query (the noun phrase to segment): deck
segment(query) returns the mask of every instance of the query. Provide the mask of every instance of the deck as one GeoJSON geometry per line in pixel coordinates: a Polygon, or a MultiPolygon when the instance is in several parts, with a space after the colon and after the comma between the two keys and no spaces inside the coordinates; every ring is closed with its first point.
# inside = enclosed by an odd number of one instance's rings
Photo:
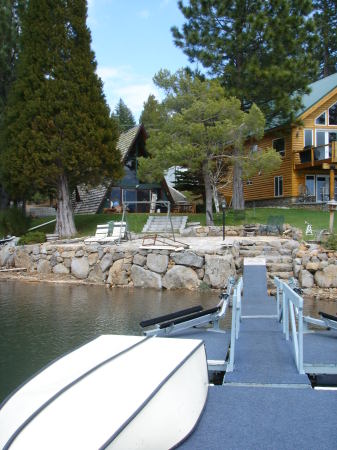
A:
{"type": "MultiPolygon", "coordinates": [[[[307,374],[300,374],[293,355],[291,340],[287,340],[279,321],[276,299],[267,295],[266,268],[262,260],[257,261],[257,265],[252,261],[247,261],[244,267],[243,282],[243,294],[240,330],[235,345],[234,370],[225,372],[223,386],[210,386],[206,408],[194,432],[179,448],[186,449],[279,449],[335,449],[337,440],[337,392],[312,389],[307,374]]],[[[311,369],[316,365],[337,364],[337,335],[322,332],[317,334],[305,334],[303,355],[304,367],[309,364],[311,369]]],[[[215,339],[209,340],[209,333],[205,333],[204,339],[208,355],[215,355],[215,347],[220,344],[223,349],[223,354],[228,350],[222,346],[224,342],[223,336],[219,336],[219,342],[215,339]]]]}

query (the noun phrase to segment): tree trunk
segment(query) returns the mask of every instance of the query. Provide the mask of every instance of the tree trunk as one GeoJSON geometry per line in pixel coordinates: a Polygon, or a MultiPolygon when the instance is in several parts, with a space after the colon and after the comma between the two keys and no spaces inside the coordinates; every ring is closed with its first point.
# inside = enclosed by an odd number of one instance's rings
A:
{"type": "Polygon", "coordinates": [[[212,184],[213,199],[216,213],[219,213],[220,211],[219,203],[218,192],[217,188],[215,184],[212,184]]]}
{"type": "Polygon", "coordinates": [[[76,229],[75,227],[72,209],[69,194],[69,190],[67,177],[63,173],[59,178],[58,182],[57,203],[56,228],[56,233],[58,233],[59,237],[70,237],[76,234],[76,229]]]}
{"type": "Polygon", "coordinates": [[[209,173],[208,165],[208,161],[204,160],[202,164],[202,173],[204,182],[205,190],[205,200],[206,212],[206,225],[210,225],[210,226],[214,225],[213,219],[212,202],[212,191],[209,173]]]}
{"type": "Polygon", "coordinates": [[[232,206],[233,210],[244,210],[244,195],[243,191],[242,172],[242,168],[240,164],[236,159],[234,164],[233,183],[233,191],[232,206]]]}

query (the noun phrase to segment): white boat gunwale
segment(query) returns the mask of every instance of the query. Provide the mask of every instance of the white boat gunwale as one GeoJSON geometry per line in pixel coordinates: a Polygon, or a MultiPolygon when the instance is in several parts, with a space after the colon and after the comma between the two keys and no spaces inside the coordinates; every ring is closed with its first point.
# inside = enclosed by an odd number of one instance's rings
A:
{"type": "MultiPolygon", "coordinates": [[[[113,434],[98,450],[105,450],[123,431],[145,407],[155,396],[160,390],[167,382],[191,357],[195,353],[199,350],[202,345],[205,350],[205,345],[203,341],[200,341],[200,343],[190,351],[190,352],[157,386],[152,392],[133,413],[129,417],[113,434]]],[[[196,426],[204,410],[206,403],[205,402],[198,419],[195,425],[196,426]]],[[[175,447],[181,444],[187,437],[187,435],[181,442],[176,444],[175,447]]],[[[191,433],[194,431],[192,429],[191,433]]]]}
{"type": "MultiPolygon", "coordinates": [[[[136,347],[140,345],[152,337],[144,337],[144,338],[121,351],[113,355],[97,364],[58,391],[53,395],[36,410],[28,417],[24,421],[16,430],[7,441],[4,446],[2,450],[8,450],[13,442],[26,427],[31,423],[34,418],[65,392],[78,383],[86,377],[106,364],[126,353],[136,347]]],[[[39,374],[49,367],[54,363],[58,361],[64,357],[83,347],[89,343],[82,344],[84,345],[79,346],[77,350],[73,350],[64,355],[61,356],[49,363],[12,392],[5,400],[2,404],[1,407],[24,386],[28,383],[39,374]]]]}

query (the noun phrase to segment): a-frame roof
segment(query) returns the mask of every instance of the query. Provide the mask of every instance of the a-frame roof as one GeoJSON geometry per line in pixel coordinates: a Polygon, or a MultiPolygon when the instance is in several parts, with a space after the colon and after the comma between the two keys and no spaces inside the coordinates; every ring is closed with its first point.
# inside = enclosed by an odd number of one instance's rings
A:
{"type": "Polygon", "coordinates": [[[122,161],[124,161],[130,149],[140,133],[144,133],[145,138],[146,137],[146,133],[143,125],[139,125],[134,127],[120,134],[117,145],[117,149],[121,152],[122,161]]]}

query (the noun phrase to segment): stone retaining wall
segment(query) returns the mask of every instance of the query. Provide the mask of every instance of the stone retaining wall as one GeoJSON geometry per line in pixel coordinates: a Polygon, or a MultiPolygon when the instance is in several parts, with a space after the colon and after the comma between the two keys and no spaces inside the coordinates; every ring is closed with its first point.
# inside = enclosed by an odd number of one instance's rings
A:
{"type": "Polygon", "coordinates": [[[327,251],[316,244],[306,244],[290,239],[279,239],[268,242],[247,241],[240,243],[236,242],[233,246],[210,251],[188,249],[178,252],[166,250],[153,250],[111,246],[75,244],[56,245],[48,243],[15,247],[5,247],[0,252],[0,266],[5,267],[26,268],[28,273],[65,279],[75,279],[112,286],[177,289],[182,288],[192,290],[204,287],[219,289],[223,287],[230,275],[239,275],[242,271],[244,257],[265,256],[270,283],[275,275],[285,280],[292,276],[297,277],[302,288],[337,288],[337,252],[327,251]]]}
{"type": "Polygon", "coordinates": [[[236,274],[235,257],[236,249],[225,249],[215,254],[207,254],[207,252],[195,252],[191,250],[176,252],[165,250],[137,250],[119,249],[114,246],[87,245],[68,245],[60,246],[46,244],[19,247],[8,247],[0,252],[0,266],[26,268],[29,273],[61,275],[65,277],[72,277],[94,283],[107,284],[111,286],[139,287],[161,289],[177,289],[182,288],[192,290],[199,288],[203,283],[209,287],[219,289],[225,285],[228,277],[236,274]]]}

